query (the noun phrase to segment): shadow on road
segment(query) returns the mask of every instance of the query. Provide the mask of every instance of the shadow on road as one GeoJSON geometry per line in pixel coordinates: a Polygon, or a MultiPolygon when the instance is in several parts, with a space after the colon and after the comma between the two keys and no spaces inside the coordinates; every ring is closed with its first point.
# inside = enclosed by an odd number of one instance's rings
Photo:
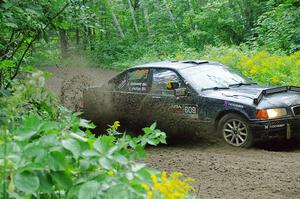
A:
{"type": "Polygon", "coordinates": [[[272,140],[264,142],[258,143],[254,147],[259,149],[268,150],[266,151],[283,152],[288,152],[299,151],[300,149],[300,139],[298,138],[299,139],[285,140],[272,140]]]}
{"type": "MultiPolygon", "coordinates": [[[[201,149],[218,148],[231,149],[235,150],[239,148],[232,147],[225,143],[222,139],[217,136],[199,136],[193,135],[185,136],[179,135],[181,136],[174,136],[168,137],[167,141],[167,145],[159,145],[159,147],[163,147],[169,148],[167,147],[184,148],[197,148],[201,149]]],[[[300,138],[293,138],[295,139],[287,140],[271,140],[257,143],[250,149],[259,150],[263,150],[273,152],[300,152],[300,138]]]]}

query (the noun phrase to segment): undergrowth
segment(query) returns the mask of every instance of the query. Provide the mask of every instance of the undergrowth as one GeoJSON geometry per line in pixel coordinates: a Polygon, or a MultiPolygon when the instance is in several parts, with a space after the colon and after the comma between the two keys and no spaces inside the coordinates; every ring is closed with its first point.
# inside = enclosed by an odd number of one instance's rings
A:
{"type": "Polygon", "coordinates": [[[149,167],[141,161],[148,156],[144,149],[145,145],[157,145],[161,143],[166,143],[166,134],[157,129],[155,124],[143,129],[143,134],[137,137],[131,137],[125,132],[120,135],[118,129],[121,123],[117,122],[107,128],[107,132],[96,138],[89,130],[95,127],[92,123],[79,117],[81,113],[72,113],[60,105],[56,99],[44,87],[45,80],[42,72],[32,74],[30,79],[18,81],[9,92],[1,93],[0,104],[0,124],[1,128],[0,141],[0,164],[1,168],[0,179],[0,198],[30,198],[35,199],[52,198],[77,198],[81,199],[104,198],[192,198],[191,193],[193,189],[190,184],[190,179],[186,179],[177,173],[171,173],[169,177],[164,173],[149,167]]]}

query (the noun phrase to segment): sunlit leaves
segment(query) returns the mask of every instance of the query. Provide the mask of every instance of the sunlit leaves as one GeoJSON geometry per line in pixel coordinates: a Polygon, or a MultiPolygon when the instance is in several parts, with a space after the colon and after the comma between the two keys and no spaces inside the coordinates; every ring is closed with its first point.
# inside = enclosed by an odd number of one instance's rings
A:
{"type": "Polygon", "coordinates": [[[25,140],[30,138],[34,135],[38,133],[41,123],[40,119],[39,117],[34,115],[30,115],[30,116],[24,118],[24,126],[16,130],[15,131],[15,139],[20,141],[25,140]]]}
{"type": "Polygon", "coordinates": [[[100,184],[96,181],[91,181],[87,182],[82,185],[81,186],[79,192],[78,198],[81,199],[91,199],[96,198],[97,194],[98,190],[99,192],[100,184]]]}
{"type": "Polygon", "coordinates": [[[141,138],[141,144],[144,145],[148,144],[156,146],[157,145],[160,143],[162,143],[166,144],[166,137],[165,133],[156,128],[156,122],[149,127],[144,128],[143,130],[147,136],[141,138]]]}
{"type": "Polygon", "coordinates": [[[100,158],[99,162],[102,167],[108,170],[112,169],[112,161],[110,160],[106,157],[101,157],[103,158],[100,158]]]}
{"type": "Polygon", "coordinates": [[[80,121],[79,126],[82,127],[89,129],[91,129],[95,128],[95,125],[89,121],[84,119],[80,119],[80,121]]]}
{"type": "Polygon", "coordinates": [[[77,158],[78,160],[79,155],[80,157],[81,151],[81,147],[78,141],[74,139],[65,139],[67,140],[62,140],[62,146],[68,150],[72,152],[72,153],[76,160],[77,158]]]}
{"type": "Polygon", "coordinates": [[[19,129],[15,131],[16,134],[15,139],[21,141],[29,138],[37,133],[37,131],[36,130],[29,127],[25,127],[20,129],[19,129]]]}
{"type": "Polygon", "coordinates": [[[27,171],[18,171],[15,175],[14,181],[16,185],[17,188],[22,191],[26,193],[34,193],[39,187],[39,178],[33,172],[27,171]]]}

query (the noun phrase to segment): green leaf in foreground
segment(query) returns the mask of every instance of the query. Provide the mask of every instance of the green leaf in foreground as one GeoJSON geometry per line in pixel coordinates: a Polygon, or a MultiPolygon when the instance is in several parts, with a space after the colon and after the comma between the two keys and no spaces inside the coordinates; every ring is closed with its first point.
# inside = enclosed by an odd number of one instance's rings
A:
{"type": "Polygon", "coordinates": [[[38,175],[40,183],[40,190],[43,192],[47,193],[51,193],[52,189],[52,182],[50,177],[49,174],[44,173],[42,172],[38,172],[38,175]]]}
{"type": "Polygon", "coordinates": [[[52,172],[51,175],[55,182],[57,183],[58,187],[62,187],[66,189],[72,188],[71,187],[73,183],[70,175],[67,173],[63,171],[58,171],[60,172],[52,172]]]}
{"type": "Polygon", "coordinates": [[[63,140],[62,143],[63,147],[68,150],[72,152],[72,153],[76,159],[80,156],[81,150],[81,149],[80,145],[78,141],[74,139],[65,139],[67,140],[63,140]]]}
{"type": "Polygon", "coordinates": [[[60,171],[65,170],[66,164],[65,160],[65,156],[64,153],[63,153],[59,151],[54,151],[50,152],[48,160],[49,166],[50,169],[54,171],[60,171]]]}
{"type": "Polygon", "coordinates": [[[94,181],[90,181],[85,183],[80,187],[79,194],[78,198],[81,199],[92,199],[96,197],[100,186],[98,182],[94,181]]]}
{"type": "Polygon", "coordinates": [[[102,167],[108,170],[112,169],[112,161],[105,157],[101,157],[103,158],[100,158],[99,162],[102,167]]]}
{"type": "Polygon", "coordinates": [[[19,141],[22,141],[28,139],[37,133],[38,132],[30,128],[25,127],[27,128],[21,128],[16,130],[15,132],[16,136],[14,138],[19,141]]]}
{"type": "Polygon", "coordinates": [[[26,171],[22,171],[24,172],[17,172],[15,175],[14,180],[17,188],[22,191],[26,193],[34,193],[39,187],[39,178],[32,172],[26,171]]]}

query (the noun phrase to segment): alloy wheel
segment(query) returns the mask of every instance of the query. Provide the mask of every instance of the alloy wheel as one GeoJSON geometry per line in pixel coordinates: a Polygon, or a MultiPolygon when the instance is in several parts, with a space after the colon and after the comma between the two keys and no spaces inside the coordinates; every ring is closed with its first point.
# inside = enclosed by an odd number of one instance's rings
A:
{"type": "Polygon", "coordinates": [[[248,136],[248,129],[246,125],[243,121],[236,119],[231,119],[226,122],[223,127],[223,136],[226,142],[234,146],[241,146],[246,143],[248,136]]]}

